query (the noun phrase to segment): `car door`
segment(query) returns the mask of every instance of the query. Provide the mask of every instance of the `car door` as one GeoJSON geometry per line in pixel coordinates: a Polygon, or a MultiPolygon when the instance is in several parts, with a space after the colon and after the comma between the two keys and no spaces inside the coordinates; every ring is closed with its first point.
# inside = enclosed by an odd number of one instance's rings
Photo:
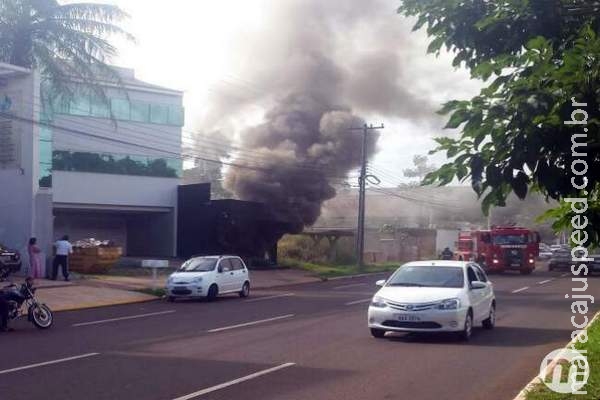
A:
{"type": "Polygon", "coordinates": [[[244,283],[247,279],[247,271],[241,259],[237,257],[231,257],[230,261],[233,268],[234,276],[234,281],[232,282],[234,286],[234,290],[241,290],[244,283]]]}
{"type": "Polygon", "coordinates": [[[224,293],[233,290],[233,283],[234,279],[233,274],[234,274],[232,266],[229,258],[222,258],[219,262],[217,270],[216,278],[216,282],[219,288],[219,293],[224,293]]]}
{"type": "Polygon", "coordinates": [[[486,283],[486,288],[481,290],[485,291],[484,296],[484,306],[485,304],[484,313],[484,319],[486,319],[490,309],[492,303],[494,299],[494,295],[493,284],[488,278],[486,274],[480,266],[475,263],[473,266],[477,274],[479,281],[486,283]]]}
{"type": "Polygon", "coordinates": [[[472,284],[474,282],[479,282],[479,279],[475,270],[471,264],[467,268],[467,274],[469,285],[469,297],[473,311],[474,320],[478,322],[482,321],[487,313],[485,302],[485,289],[473,289],[472,284]]]}

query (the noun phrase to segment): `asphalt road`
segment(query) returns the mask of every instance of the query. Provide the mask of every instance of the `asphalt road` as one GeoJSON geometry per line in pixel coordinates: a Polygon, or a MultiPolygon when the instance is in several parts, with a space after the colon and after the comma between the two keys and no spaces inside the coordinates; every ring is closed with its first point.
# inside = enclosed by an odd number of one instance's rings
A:
{"type": "MultiPolygon", "coordinates": [[[[572,281],[560,272],[537,272],[530,276],[508,274],[490,276],[495,285],[498,307],[497,329],[490,331],[477,330],[469,343],[457,342],[452,336],[396,334],[384,339],[373,339],[366,327],[367,302],[376,290],[374,282],[385,275],[306,284],[253,292],[250,298],[224,297],[215,302],[155,302],[56,314],[53,329],[41,332],[22,319],[14,325],[17,331],[0,335],[0,399],[5,400],[127,399],[131,400],[240,399],[394,399],[423,400],[428,399],[511,400],[537,372],[542,358],[549,352],[568,343],[572,331],[570,303],[564,296],[571,291],[572,281]]],[[[600,299],[600,277],[590,277],[589,293],[600,299]]]]}

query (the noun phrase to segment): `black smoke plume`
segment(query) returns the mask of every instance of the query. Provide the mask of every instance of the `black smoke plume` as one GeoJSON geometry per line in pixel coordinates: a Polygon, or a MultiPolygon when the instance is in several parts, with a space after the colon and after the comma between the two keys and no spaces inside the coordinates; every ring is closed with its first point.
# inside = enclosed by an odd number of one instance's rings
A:
{"type": "MultiPolygon", "coordinates": [[[[351,113],[347,108],[333,104],[330,99],[317,93],[296,93],[288,96],[267,113],[265,123],[247,130],[243,136],[244,147],[251,150],[261,162],[257,163],[242,161],[230,168],[224,185],[242,199],[265,203],[280,218],[290,223],[294,232],[300,232],[304,226],[313,224],[319,218],[322,203],[336,195],[333,184],[342,181],[350,170],[360,165],[362,133],[349,129],[363,126],[364,121],[351,113]]],[[[377,135],[373,134],[369,136],[368,152],[372,155],[377,135]]]]}
{"type": "MultiPolygon", "coordinates": [[[[335,196],[335,185],[344,182],[349,172],[360,165],[361,132],[348,130],[364,125],[359,115],[374,123],[384,122],[379,118],[408,119],[421,126],[441,125],[434,113],[439,104],[432,100],[431,92],[437,92],[437,82],[446,79],[429,71],[430,61],[414,64],[417,57],[426,58],[423,43],[413,44],[409,38],[411,22],[396,15],[394,0],[275,0],[270,2],[263,24],[258,30],[239,38],[239,47],[232,50],[232,64],[243,66],[214,100],[205,121],[211,127],[257,107],[266,110],[260,124],[229,134],[241,143],[243,150],[233,157],[234,166],[228,167],[224,186],[241,199],[266,203],[273,211],[293,222],[293,231],[298,232],[318,219],[323,202],[335,196]]],[[[369,136],[368,154],[373,155],[378,134],[372,132],[369,136]]]]}

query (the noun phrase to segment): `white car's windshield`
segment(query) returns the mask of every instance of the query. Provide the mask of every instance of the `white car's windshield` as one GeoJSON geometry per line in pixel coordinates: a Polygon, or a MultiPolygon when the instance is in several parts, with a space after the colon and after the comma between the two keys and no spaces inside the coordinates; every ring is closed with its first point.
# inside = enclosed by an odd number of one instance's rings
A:
{"type": "Polygon", "coordinates": [[[386,286],[428,287],[462,288],[464,285],[464,276],[463,269],[459,267],[435,266],[403,266],[391,277],[386,286]]]}
{"type": "Polygon", "coordinates": [[[217,257],[204,257],[200,258],[191,259],[187,261],[179,268],[178,272],[203,272],[212,271],[215,267],[217,261],[217,257]]]}

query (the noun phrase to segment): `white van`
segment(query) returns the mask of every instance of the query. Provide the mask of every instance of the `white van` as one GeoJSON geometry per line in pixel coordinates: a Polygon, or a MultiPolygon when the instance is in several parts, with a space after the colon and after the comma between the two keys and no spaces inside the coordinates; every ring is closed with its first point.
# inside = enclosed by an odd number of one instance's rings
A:
{"type": "Polygon", "coordinates": [[[166,287],[168,300],[173,301],[177,298],[206,298],[211,301],[221,294],[238,293],[240,297],[248,297],[250,292],[250,280],[248,270],[241,257],[226,255],[210,256],[195,257],[188,260],[175,272],[169,276],[166,287]]]}

